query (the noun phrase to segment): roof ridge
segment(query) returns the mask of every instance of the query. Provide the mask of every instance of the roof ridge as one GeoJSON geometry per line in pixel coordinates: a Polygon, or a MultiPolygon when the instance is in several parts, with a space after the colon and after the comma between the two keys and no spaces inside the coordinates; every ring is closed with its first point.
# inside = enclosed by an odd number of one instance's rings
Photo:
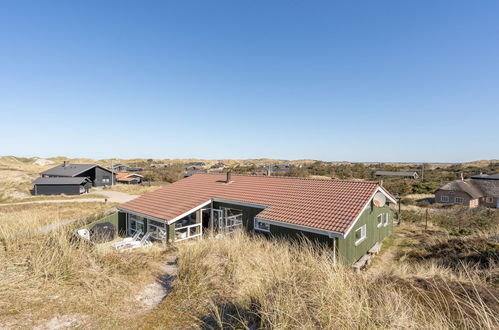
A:
{"type": "MultiPolygon", "coordinates": [[[[332,179],[314,178],[301,177],[285,176],[273,176],[261,175],[241,174],[237,174],[233,173],[232,176],[253,177],[269,178],[288,179],[294,179],[314,181],[339,182],[337,181],[348,182],[359,182],[364,183],[375,184],[379,185],[379,181],[374,181],[358,179],[356,179],[360,181],[344,179],[338,179],[330,178],[332,179]]],[[[204,175],[222,175],[226,173],[197,173],[191,176],[204,175]]]]}

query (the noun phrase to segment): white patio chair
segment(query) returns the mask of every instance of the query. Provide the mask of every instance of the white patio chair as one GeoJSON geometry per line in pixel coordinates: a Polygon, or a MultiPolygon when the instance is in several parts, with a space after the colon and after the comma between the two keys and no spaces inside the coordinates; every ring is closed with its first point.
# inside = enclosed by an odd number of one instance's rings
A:
{"type": "Polygon", "coordinates": [[[135,241],[139,241],[141,238],[143,234],[143,232],[142,231],[138,231],[131,237],[127,237],[123,239],[120,241],[114,243],[113,246],[114,247],[117,249],[122,246],[135,241]]]}
{"type": "Polygon", "coordinates": [[[77,230],[77,234],[84,239],[90,241],[90,233],[88,229],[84,228],[85,229],[81,229],[77,230]]]}
{"type": "Polygon", "coordinates": [[[149,240],[150,236],[150,234],[148,231],[141,239],[136,241],[132,241],[123,245],[118,248],[119,250],[124,251],[140,248],[148,248],[152,246],[152,242],[149,240]]]}

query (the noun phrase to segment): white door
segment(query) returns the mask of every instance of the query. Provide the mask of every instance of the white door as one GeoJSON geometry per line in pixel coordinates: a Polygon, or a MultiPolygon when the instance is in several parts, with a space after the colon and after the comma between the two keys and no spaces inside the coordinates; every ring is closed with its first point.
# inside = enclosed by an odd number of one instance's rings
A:
{"type": "Polygon", "coordinates": [[[222,221],[223,223],[223,210],[221,209],[212,209],[212,216],[213,214],[211,221],[211,229],[215,231],[219,231],[223,226],[222,221]]]}

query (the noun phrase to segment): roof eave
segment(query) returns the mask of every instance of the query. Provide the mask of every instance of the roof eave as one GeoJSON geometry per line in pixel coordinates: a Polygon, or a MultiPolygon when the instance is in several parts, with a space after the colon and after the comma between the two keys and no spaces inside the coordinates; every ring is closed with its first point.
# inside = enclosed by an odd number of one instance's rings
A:
{"type": "Polygon", "coordinates": [[[154,220],[167,223],[167,220],[149,215],[139,212],[130,210],[122,207],[117,207],[117,210],[122,212],[127,213],[138,216],[154,220]]]}
{"type": "Polygon", "coordinates": [[[256,216],[255,219],[258,219],[266,222],[272,225],[288,228],[293,229],[300,231],[304,231],[313,233],[327,236],[330,238],[344,238],[345,236],[344,234],[339,232],[328,230],[299,225],[294,224],[287,222],[278,221],[270,219],[260,217],[256,216]]]}

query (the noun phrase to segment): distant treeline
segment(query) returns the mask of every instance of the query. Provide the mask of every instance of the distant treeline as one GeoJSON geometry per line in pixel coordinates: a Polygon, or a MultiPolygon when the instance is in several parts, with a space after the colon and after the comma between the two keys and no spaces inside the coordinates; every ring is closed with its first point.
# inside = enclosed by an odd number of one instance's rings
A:
{"type": "MultiPolygon", "coordinates": [[[[487,166],[468,166],[460,164],[442,167],[437,167],[420,164],[397,166],[382,163],[366,165],[361,163],[340,164],[317,161],[313,163],[298,165],[291,165],[283,171],[272,170],[272,176],[306,177],[317,176],[329,177],[335,179],[383,180],[383,184],[391,193],[403,195],[414,193],[432,193],[440,186],[450,181],[458,179],[462,174],[466,177],[481,173],[488,174],[499,173],[499,162],[492,163],[487,166]],[[386,171],[416,171],[420,178],[415,180],[396,177],[375,178],[374,173],[379,170],[386,171]]],[[[149,181],[174,182],[180,179],[185,171],[181,163],[171,164],[165,168],[151,168],[149,160],[141,164],[136,165],[144,167],[144,180],[149,181]]],[[[235,165],[223,171],[231,171],[236,174],[263,175],[267,174],[266,167],[254,165],[247,166],[243,165],[235,165]]]]}

